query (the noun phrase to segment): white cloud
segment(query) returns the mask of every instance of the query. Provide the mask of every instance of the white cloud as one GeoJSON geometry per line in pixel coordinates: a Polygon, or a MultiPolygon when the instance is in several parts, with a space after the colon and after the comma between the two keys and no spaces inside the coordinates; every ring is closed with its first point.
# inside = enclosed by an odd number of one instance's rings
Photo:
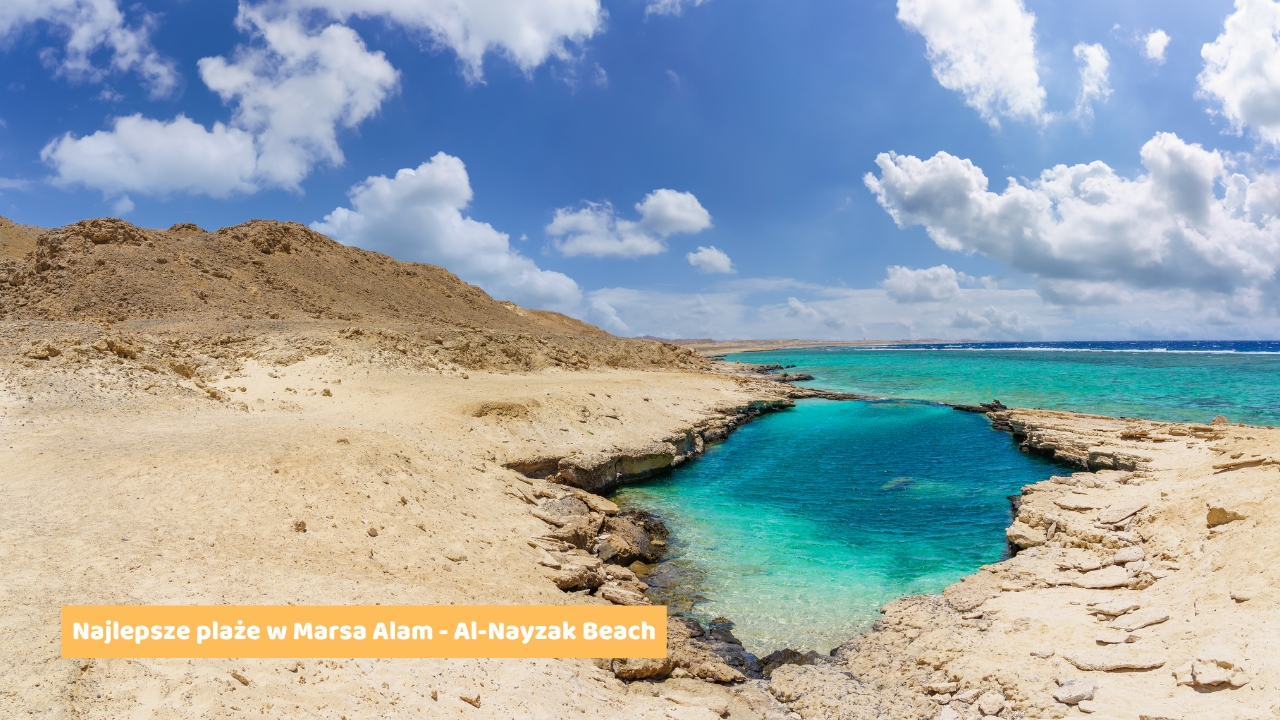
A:
{"type": "Polygon", "coordinates": [[[1239,297],[1261,292],[1273,293],[1280,256],[1279,179],[1269,175],[1250,177],[1230,172],[1222,155],[1162,132],[1143,145],[1140,158],[1148,173],[1132,180],[1119,176],[1103,162],[1050,168],[1025,185],[1011,177],[1003,194],[991,193],[984,173],[971,162],[941,152],[927,160],[890,153],[878,155],[879,179],[869,172],[863,180],[900,227],[923,225],[936,244],[950,250],[983,253],[1041,281],[1043,297],[1068,303],[1070,290],[1088,290],[1081,302],[1100,302],[1102,284],[1117,294],[1126,289],[1180,290],[1239,297]]]}
{"type": "Polygon", "coordinates": [[[1043,122],[1049,118],[1044,109],[1046,93],[1039,80],[1034,33],[1035,16],[1027,10],[1021,0],[898,0],[898,18],[901,23],[925,37],[927,54],[934,76],[943,87],[961,93],[967,104],[977,110],[986,122],[997,126],[1001,117],[1043,122]]]}
{"type": "Polygon", "coordinates": [[[203,81],[226,102],[236,104],[232,124],[254,133],[259,150],[259,175],[266,184],[292,188],[308,175],[314,163],[326,161],[339,166],[344,160],[336,138],[337,127],[351,128],[376,113],[384,99],[398,87],[398,73],[380,52],[369,52],[361,38],[347,26],[332,24],[315,33],[309,32],[295,15],[268,17],[260,10],[242,4],[236,26],[262,40],[263,46],[240,46],[231,61],[219,56],[201,59],[198,64],[203,81]]]}
{"type": "Polygon", "coordinates": [[[118,217],[122,217],[132,212],[135,208],[133,201],[126,195],[121,195],[113,204],[113,213],[118,217]]]}
{"type": "Polygon", "coordinates": [[[216,197],[268,187],[295,189],[319,162],[339,165],[345,160],[337,141],[338,127],[353,127],[374,114],[397,85],[398,74],[381,52],[370,52],[352,29],[334,23],[312,34],[296,16],[268,17],[260,10],[242,4],[236,25],[261,41],[261,45],[239,47],[231,60],[216,57],[199,60],[200,74],[207,85],[235,108],[230,126],[216,122],[210,131],[181,115],[169,122],[134,116],[115,118],[112,129],[77,138],[69,133],[47,144],[40,156],[57,170],[55,184],[81,184],[113,195],[129,191],[161,196],[173,193],[205,194],[216,197]]]}
{"type": "Polygon", "coordinates": [[[253,136],[243,130],[215,123],[211,131],[181,115],[168,122],[133,115],[113,119],[111,128],[78,139],[69,133],[49,143],[41,152],[41,159],[58,169],[53,182],[60,186],[81,184],[114,196],[128,191],[163,196],[172,193],[206,194],[215,197],[224,197],[237,192],[249,192],[255,189],[257,154],[253,136]]]}
{"type": "Polygon", "coordinates": [[[1146,36],[1144,42],[1143,53],[1146,58],[1158,65],[1164,64],[1166,57],[1166,49],[1171,39],[1169,35],[1162,30],[1157,29],[1146,36]]]}
{"type": "Polygon", "coordinates": [[[570,54],[566,44],[582,43],[603,28],[606,15],[598,0],[282,0],[284,4],[296,10],[320,9],[341,20],[351,17],[381,18],[411,30],[422,32],[436,45],[449,48],[456,52],[469,79],[479,81],[483,74],[483,58],[489,51],[500,53],[528,73],[551,57],[568,58],[570,54]]]}
{"type": "Polygon", "coordinates": [[[650,0],[645,11],[646,16],[651,15],[663,15],[678,16],[682,14],[685,8],[689,6],[696,7],[708,1],[709,0],[650,0]]]}
{"type": "Polygon", "coordinates": [[[1076,101],[1075,114],[1079,119],[1093,119],[1093,102],[1106,100],[1112,92],[1109,82],[1109,54],[1100,44],[1090,44],[1079,43],[1073,49],[1074,54],[1080,64],[1080,75],[1081,87],[1076,101]]]}
{"type": "Polygon", "coordinates": [[[154,25],[154,18],[147,14],[137,26],[130,27],[115,0],[5,0],[0,5],[0,41],[10,40],[24,28],[37,23],[47,23],[59,34],[65,36],[66,43],[61,54],[49,48],[41,56],[60,73],[75,80],[101,81],[110,72],[138,72],[154,97],[166,96],[178,86],[180,78],[172,62],[159,54],[151,44],[150,35],[154,25]],[[94,56],[104,52],[110,55],[105,67],[94,64],[94,56]]]}
{"type": "Polygon", "coordinates": [[[10,178],[0,177],[0,190],[25,189],[29,184],[27,180],[10,178]]]}
{"type": "Polygon", "coordinates": [[[630,329],[620,318],[616,310],[602,298],[596,297],[589,300],[586,306],[585,320],[613,334],[624,335],[629,333],[630,329]]]}
{"type": "Polygon", "coordinates": [[[539,269],[534,261],[511,248],[508,235],[462,214],[473,197],[466,168],[461,160],[440,152],[428,162],[398,171],[394,178],[373,175],[349,190],[350,208],[339,207],[311,227],[346,244],[386,253],[399,259],[436,264],[481,287],[494,296],[527,306],[571,312],[578,311],[583,294],[577,284],[565,274],[539,269]]]}
{"type": "Polygon", "coordinates": [[[1017,341],[1040,339],[1043,334],[1043,327],[1017,311],[1005,310],[992,306],[988,306],[978,313],[967,309],[958,309],[950,322],[951,327],[966,330],[974,330],[987,338],[1017,341]]]}
{"type": "Polygon", "coordinates": [[[893,300],[883,288],[857,289],[815,286],[784,278],[747,278],[725,282],[711,293],[687,293],[614,287],[588,292],[591,301],[603,300],[628,329],[627,333],[672,338],[795,338],[823,340],[876,339],[1068,340],[1073,339],[1191,338],[1204,339],[1273,337],[1280,335],[1280,316],[1247,297],[1207,296],[1184,290],[1130,290],[1121,305],[1058,305],[1030,289],[1000,289],[980,286],[968,287],[959,273],[961,292],[948,302],[905,304],[893,300]]]}
{"type": "Polygon", "coordinates": [[[622,257],[629,258],[662,253],[667,249],[665,239],[674,234],[693,234],[711,227],[711,216],[691,193],[658,188],[635,206],[641,217],[639,222],[616,218],[613,205],[606,203],[587,203],[580,209],[563,208],[556,210],[552,222],[546,226],[546,232],[554,238],[555,247],[566,256],[622,257]]]}
{"type": "Polygon", "coordinates": [[[889,297],[900,303],[936,302],[955,298],[959,295],[960,286],[957,272],[945,264],[925,269],[911,269],[901,266],[891,266],[886,269],[886,279],[881,283],[889,297]]]}
{"type": "Polygon", "coordinates": [[[1270,0],[1237,0],[1235,12],[1226,18],[1223,31],[1214,42],[1205,44],[1201,51],[1205,64],[1198,78],[1199,95],[1217,104],[1216,110],[1230,122],[1236,132],[1241,132],[1245,126],[1251,126],[1265,142],[1280,144],[1280,5],[1270,0]]]}
{"type": "Polygon", "coordinates": [[[699,246],[695,252],[686,253],[686,258],[700,273],[733,273],[734,271],[731,260],[728,255],[714,246],[699,246]]]}

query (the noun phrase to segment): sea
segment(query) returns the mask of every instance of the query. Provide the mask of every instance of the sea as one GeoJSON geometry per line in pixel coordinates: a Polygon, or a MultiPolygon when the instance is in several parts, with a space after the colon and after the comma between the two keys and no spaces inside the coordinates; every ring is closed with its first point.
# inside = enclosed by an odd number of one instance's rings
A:
{"type": "Polygon", "coordinates": [[[882,604],[905,595],[935,592],[1007,554],[1003,531],[1012,520],[1009,500],[1021,487],[1070,470],[1021,451],[1007,433],[992,430],[986,416],[953,410],[948,404],[999,400],[1010,406],[1047,408],[1169,421],[1207,422],[1217,415],[1262,426],[1280,424],[1280,342],[1176,342],[963,343],[813,348],[729,355],[726,361],[789,366],[787,372],[814,375],[805,385],[875,397],[866,401],[807,400],[743,426],[698,459],[661,476],[618,490],[615,500],[656,512],[673,532],[669,554],[654,579],[656,597],[705,622],[727,617],[747,650],[761,655],[785,647],[825,653],[872,625],[882,604]]]}

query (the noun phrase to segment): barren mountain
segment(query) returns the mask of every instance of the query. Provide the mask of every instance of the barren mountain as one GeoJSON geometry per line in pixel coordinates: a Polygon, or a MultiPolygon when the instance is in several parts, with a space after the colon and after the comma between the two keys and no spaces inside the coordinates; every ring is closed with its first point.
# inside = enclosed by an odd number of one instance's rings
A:
{"type": "Polygon", "coordinates": [[[320,319],[481,327],[496,330],[604,336],[600,329],[556,313],[525,310],[499,302],[440,267],[398,261],[388,256],[346,246],[297,223],[256,220],[210,233],[186,222],[164,230],[146,230],[119,219],[90,219],[45,232],[0,219],[0,241],[12,257],[0,260],[0,280],[11,289],[0,296],[0,315],[13,319],[74,320],[152,319],[199,316],[206,319],[320,319]]]}

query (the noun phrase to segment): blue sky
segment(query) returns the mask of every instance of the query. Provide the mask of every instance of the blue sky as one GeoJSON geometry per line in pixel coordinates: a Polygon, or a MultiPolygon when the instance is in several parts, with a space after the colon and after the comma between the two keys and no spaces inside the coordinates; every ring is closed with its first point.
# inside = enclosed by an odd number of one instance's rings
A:
{"type": "Polygon", "coordinates": [[[46,227],[109,214],[152,228],[190,220],[210,229],[260,217],[306,222],[344,242],[446,267],[499,297],[580,316],[618,333],[687,337],[1078,339],[1277,336],[1280,181],[1273,177],[1280,113],[1280,6],[1273,2],[1056,2],[1008,0],[908,0],[849,3],[770,3],[747,0],[461,0],[444,9],[434,0],[281,0],[240,3],[90,0],[13,0],[0,10],[0,215],[46,227]]]}

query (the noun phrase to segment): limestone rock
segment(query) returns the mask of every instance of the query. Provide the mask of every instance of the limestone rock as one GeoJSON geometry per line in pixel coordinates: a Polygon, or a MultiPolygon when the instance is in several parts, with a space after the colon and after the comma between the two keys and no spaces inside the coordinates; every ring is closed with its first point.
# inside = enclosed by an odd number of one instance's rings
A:
{"type": "Polygon", "coordinates": [[[1006,531],[1006,537],[1011,544],[1020,548],[1026,548],[1044,545],[1047,541],[1045,531],[1028,525],[1020,521],[1015,521],[1006,531]]]}
{"type": "Polygon", "coordinates": [[[654,563],[662,557],[662,546],[655,546],[648,533],[624,517],[614,516],[604,518],[601,531],[609,536],[599,542],[598,554],[602,560],[621,565],[628,565],[634,562],[654,563]]]}
{"type": "Polygon", "coordinates": [[[614,584],[607,583],[600,588],[597,594],[607,600],[615,604],[629,606],[652,605],[651,601],[643,595],[626,588],[620,587],[614,584]]]}
{"type": "Polygon", "coordinates": [[[1135,601],[1124,599],[1116,599],[1095,603],[1091,603],[1089,606],[1091,612],[1097,613],[1114,617],[1138,610],[1141,606],[1135,601]]]}
{"type": "Polygon", "coordinates": [[[1113,525],[1120,523],[1139,512],[1147,507],[1148,502],[1139,502],[1135,503],[1115,506],[1101,512],[1098,517],[1098,521],[1102,523],[1113,525]]]}
{"type": "Polygon", "coordinates": [[[1166,611],[1155,609],[1145,609],[1118,618],[1112,622],[1111,627],[1120,630],[1130,632],[1152,625],[1162,623],[1168,620],[1170,616],[1166,611]]]}
{"type": "Polygon", "coordinates": [[[728,629],[721,627],[717,637],[709,633],[698,623],[690,618],[673,617],[668,620],[668,652],[678,665],[695,677],[721,683],[737,682],[746,679],[748,673],[754,677],[761,677],[760,667],[756,657],[744,649],[730,633],[731,642],[723,641],[728,629]]]}
{"type": "Polygon", "coordinates": [[[1137,546],[1131,546],[1117,550],[1112,558],[1112,563],[1116,565],[1123,565],[1128,563],[1141,561],[1145,559],[1145,553],[1141,547],[1137,546]]]}
{"type": "Polygon", "coordinates": [[[612,669],[615,676],[624,680],[636,680],[662,678],[667,677],[676,666],[675,660],[669,656],[662,658],[634,658],[613,660],[612,669]]]}
{"type": "Polygon", "coordinates": [[[1053,500],[1057,506],[1063,509],[1075,511],[1081,511],[1097,509],[1104,505],[1101,501],[1088,498],[1084,496],[1074,495],[1067,495],[1053,500]]]}
{"type": "Polygon", "coordinates": [[[564,525],[549,532],[547,536],[570,544],[578,548],[586,548],[591,541],[598,535],[604,515],[588,514],[586,515],[568,515],[564,525]]]}
{"type": "Polygon", "coordinates": [[[1083,701],[1092,700],[1098,686],[1094,679],[1086,677],[1058,679],[1059,688],[1053,693],[1053,697],[1059,702],[1070,705],[1075,705],[1083,701]]]}
{"type": "Polygon", "coordinates": [[[984,694],[977,699],[976,705],[981,712],[985,715],[997,715],[1005,706],[1005,700],[1004,695],[996,691],[991,691],[984,694]]]}
{"type": "Polygon", "coordinates": [[[1098,644],[1116,644],[1131,643],[1136,641],[1137,637],[1126,631],[1114,629],[1106,629],[1097,633],[1095,640],[1098,644]]]}
{"type": "Polygon", "coordinates": [[[1241,664],[1238,653],[1221,647],[1208,647],[1198,652],[1194,660],[1186,663],[1173,671],[1178,685],[1186,685],[1196,687],[1216,687],[1220,686],[1241,687],[1249,683],[1252,677],[1241,664]]]}
{"type": "Polygon", "coordinates": [[[1081,588],[1098,589],[1112,588],[1126,585],[1130,580],[1130,576],[1123,567],[1111,566],[1102,569],[1086,573],[1071,583],[1081,588]]]}
{"type": "Polygon", "coordinates": [[[815,652],[803,653],[791,648],[786,648],[771,653],[759,659],[760,667],[765,678],[769,678],[776,669],[785,665],[806,665],[813,664],[818,657],[815,652]]]}
{"type": "Polygon", "coordinates": [[[1163,658],[1150,654],[1143,654],[1126,649],[1108,648],[1099,650],[1068,653],[1063,656],[1068,662],[1080,670],[1089,671],[1149,670],[1161,667],[1166,663],[1163,658]]]}

